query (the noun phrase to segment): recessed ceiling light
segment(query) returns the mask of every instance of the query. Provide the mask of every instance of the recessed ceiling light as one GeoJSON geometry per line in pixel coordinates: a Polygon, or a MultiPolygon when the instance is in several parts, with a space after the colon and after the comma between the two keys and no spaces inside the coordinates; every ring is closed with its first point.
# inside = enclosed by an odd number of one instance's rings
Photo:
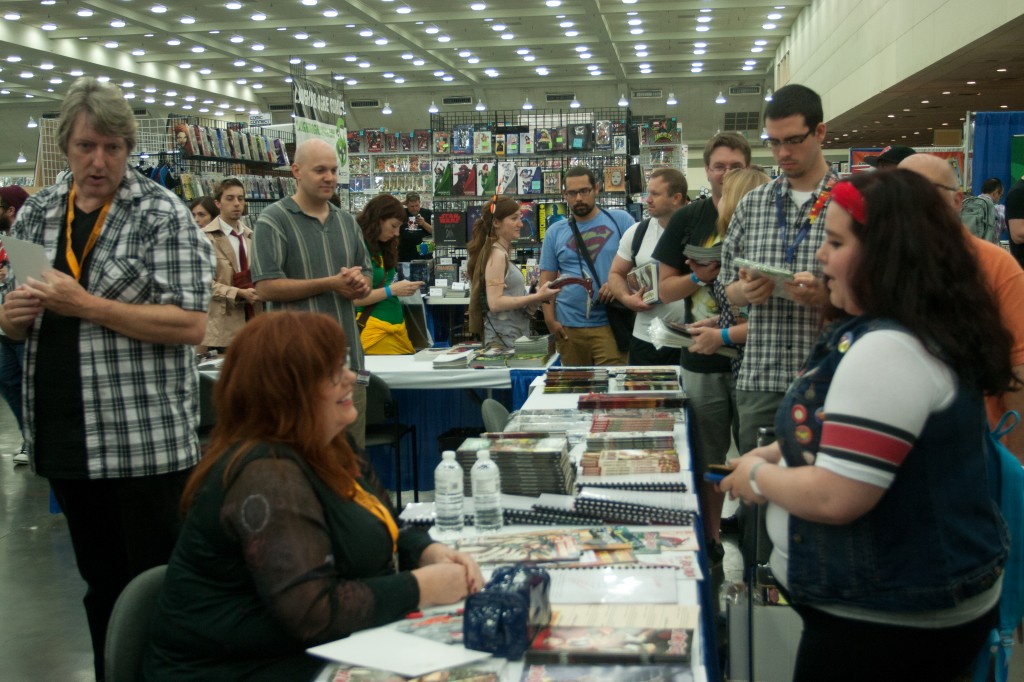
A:
{"type": "Polygon", "coordinates": [[[574,22],[570,21],[563,21],[558,25],[562,28],[570,28],[574,26],[574,22]]]}
{"type": "Polygon", "coordinates": [[[482,2],[475,2],[470,5],[471,10],[476,11],[482,11],[487,8],[486,4],[482,2]]]}
{"type": "Polygon", "coordinates": [[[152,104],[156,102],[155,98],[151,97],[146,97],[145,99],[144,97],[144,102],[148,104],[152,104]]]}
{"type": "Polygon", "coordinates": [[[640,35],[644,33],[644,29],[640,28],[633,28],[628,32],[633,35],[640,35]]]}
{"type": "Polygon", "coordinates": [[[4,14],[4,19],[10,21],[16,21],[20,20],[21,16],[20,14],[16,12],[9,11],[4,14]]]}
{"type": "MultiPolygon", "coordinates": [[[[520,48],[516,50],[516,54],[520,55],[520,56],[524,55],[529,54],[530,51],[529,48],[520,48]]],[[[468,56],[470,55],[468,53],[464,55],[464,54],[460,52],[460,56],[468,56]]],[[[576,49],[579,50],[579,48],[576,49]]]]}
{"type": "Polygon", "coordinates": [[[266,21],[267,15],[261,12],[258,12],[251,15],[250,19],[253,21],[266,21]]]}
{"type": "Polygon", "coordinates": [[[289,63],[293,65],[296,65],[301,63],[301,58],[297,57],[293,57],[289,58],[289,63]]]}
{"type": "Polygon", "coordinates": [[[120,19],[116,19],[111,21],[109,25],[114,28],[122,28],[126,26],[126,22],[120,19]]]}
{"type": "Polygon", "coordinates": [[[11,63],[17,63],[23,60],[22,59],[21,57],[16,55],[11,55],[7,57],[7,61],[11,63]]]}
{"type": "Polygon", "coordinates": [[[927,104],[931,101],[927,100],[923,100],[922,99],[921,104],[927,104]]]}
{"type": "Polygon", "coordinates": [[[350,86],[353,86],[358,84],[358,80],[354,79],[348,79],[347,81],[346,79],[346,84],[350,86]]]}
{"type": "Polygon", "coordinates": [[[70,76],[75,77],[81,77],[85,73],[83,70],[79,69],[72,69],[72,70],[68,72],[70,76]]]}
{"type": "Polygon", "coordinates": [[[968,85],[975,85],[976,83],[977,82],[972,80],[965,83],[968,85]]]}
{"type": "Polygon", "coordinates": [[[108,41],[104,43],[104,47],[108,48],[109,49],[114,49],[118,47],[119,45],[120,44],[115,41],[108,41]]]}
{"type": "Polygon", "coordinates": [[[146,54],[144,50],[139,48],[136,48],[131,51],[131,55],[138,57],[144,56],[146,54]]]}
{"type": "Polygon", "coordinates": [[[436,77],[440,77],[444,75],[446,73],[442,70],[438,70],[433,72],[433,76],[436,77]]]}
{"type": "Polygon", "coordinates": [[[693,52],[694,55],[702,55],[706,54],[706,50],[702,49],[694,49],[693,52]]]}
{"type": "Polygon", "coordinates": [[[952,93],[949,91],[943,91],[942,94],[944,95],[948,95],[952,93]]]}
{"type": "Polygon", "coordinates": [[[197,99],[195,95],[189,95],[182,98],[187,102],[193,102],[197,99]]]}
{"type": "Polygon", "coordinates": [[[699,61],[695,61],[691,63],[691,66],[700,67],[701,67],[705,64],[704,63],[699,61]]]}
{"type": "Polygon", "coordinates": [[[375,44],[380,46],[387,45],[389,41],[388,42],[388,38],[380,37],[375,39],[375,44]]]}
{"type": "Polygon", "coordinates": [[[373,35],[373,31],[369,29],[361,29],[358,34],[362,37],[370,37],[373,35]]]}
{"type": "Polygon", "coordinates": [[[179,22],[186,25],[190,25],[196,22],[195,18],[187,15],[180,17],[179,22]]]}
{"type": "Polygon", "coordinates": [[[439,41],[437,42],[446,43],[451,41],[451,37],[445,34],[443,35],[439,35],[437,39],[439,41]]]}
{"type": "Polygon", "coordinates": [[[53,63],[49,62],[44,62],[39,65],[40,70],[46,70],[44,71],[52,70],[55,68],[53,63]]]}
{"type": "Polygon", "coordinates": [[[392,72],[384,72],[381,76],[387,79],[391,79],[396,75],[392,72]]]}
{"type": "Polygon", "coordinates": [[[205,47],[197,45],[191,48],[192,53],[201,53],[205,52],[205,47]]]}
{"type": "Polygon", "coordinates": [[[243,3],[236,1],[230,1],[225,4],[225,8],[229,10],[236,10],[241,9],[243,3]]]}
{"type": "Polygon", "coordinates": [[[298,40],[305,40],[309,38],[309,34],[305,32],[298,32],[294,34],[294,38],[298,40]]]}
{"type": "Polygon", "coordinates": [[[133,81],[128,80],[121,82],[121,87],[124,88],[133,88],[135,84],[134,83],[133,81]]]}
{"type": "Polygon", "coordinates": [[[229,38],[229,42],[238,44],[244,42],[244,37],[243,37],[239,35],[233,35],[229,38]]]}
{"type": "Polygon", "coordinates": [[[711,22],[712,18],[708,16],[700,16],[695,19],[699,23],[707,23],[711,22]]]}
{"type": "Polygon", "coordinates": [[[306,6],[314,6],[318,4],[318,0],[302,0],[302,4],[306,6]]]}
{"type": "Polygon", "coordinates": [[[646,51],[637,51],[635,54],[636,57],[643,58],[645,58],[650,54],[646,51]]]}
{"type": "Polygon", "coordinates": [[[177,46],[181,45],[181,40],[172,38],[172,39],[167,40],[166,44],[170,46],[177,46]]]}
{"type": "Polygon", "coordinates": [[[699,73],[703,71],[702,67],[697,67],[695,66],[690,68],[691,73],[699,73]]]}
{"type": "Polygon", "coordinates": [[[405,79],[401,77],[397,77],[394,79],[394,83],[399,84],[403,84],[405,81],[405,79]]]}
{"type": "Polygon", "coordinates": [[[745,65],[741,67],[741,70],[746,71],[751,71],[755,68],[754,67],[749,65],[745,65]]]}
{"type": "Polygon", "coordinates": [[[20,77],[24,79],[28,79],[33,77],[35,75],[30,71],[24,71],[20,73],[20,77]]]}
{"type": "Polygon", "coordinates": [[[426,33],[432,35],[436,34],[440,32],[440,30],[437,26],[431,25],[427,27],[426,26],[425,31],[426,33]]]}
{"type": "Polygon", "coordinates": [[[710,30],[710,27],[703,25],[698,25],[695,29],[696,31],[701,32],[706,32],[710,30]]]}
{"type": "Polygon", "coordinates": [[[563,34],[567,37],[575,37],[579,35],[579,31],[575,30],[568,30],[563,34]]]}
{"type": "Polygon", "coordinates": [[[767,15],[767,19],[771,20],[772,21],[776,21],[782,18],[783,15],[779,13],[775,12],[776,13],[771,13],[767,15]]]}
{"type": "Polygon", "coordinates": [[[767,30],[773,30],[777,28],[777,25],[773,23],[766,23],[762,25],[762,29],[767,30]]]}
{"type": "Polygon", "coordinates": [[[363,61],[358,63],[359,68],[369,68],[372,64],[366,61],[363,61]]]}
{"type": "Polygon", "coordinates": [[[588,47],[584,45],[579,45],[574,48],[576,52],[584,52],[588,51],[588,47]]]}
{"type": "Polygon", "coordinates": [[[445,75],[447,76],[442,77],[442,80],[446,82],[452,82],[454,79],[454,77],[450,75],[445,75]]]}
{"type": "Polygon", "coordinates": [[[766,46],[769,42],[765,40],[755,40],[753,45],[760,46],[766,46]]]}
{"type": "Polygon", "coordinates": [[[48,22],[41,25],[40,27],[42,30],[51,31],[58,29],[58,25],[52,22],[48,22]]]}
{"type": "Polygon", "coordinates": [[[396,13],[403,15],[409,14],[412,12],[412,8],[403,5],[396,8],[396,13]]]}
{"type": "Polygon", "coordinates": [[[648,68],[644,69],[640,69],[640,73],[646,75],[652,73],[652,70],[648,68]]]}
{"type": "Polygon", "coordinates": [[[353,55],[348,55],[344,57],[344,60],[348,62],[353,62],[357,61],[357,57],[353,55]]]}
{"type": "Polygon", "coordinates": [[[640,65],[639,63],[639,68],[643,69],[650,68],[651,68],[649,63],[641,63],[640,65]]]}
{"type": "Polygon", "coordinates": [[[91,17],[95,13],[90,9],[84,8],[76,11],[77,16],[85,18],[86,17],[91,17]]]}
{"type": "Polygon", "coordinates": [[[998,72],[1005,72],[1008,70],[1005,68],[999,68],[995,70],[998,72]]]}
{"type": "Polygon", "coordinates": [[[558,7],[562,4],[562,0],[545,0],[545,3],[547,7],[552,7],[550,8],[558,7]]]}
{"type": "Polygon", "coordinates": [[[167,7],[160,5],[154,5],[151,9],[151,13],[162,14],[167,12],[167,7]]]}
{"type": "Polygon", "coordinates": [[[639,18],[634,18],[627,21],[627,25],[632,26],[637,26],[642,25],[643,21],[639,18]]]}
{"type": "Polygon", "coordinates": [[[502,23],[499,22],[492,25],[491,28],[492,30],[497,32],[506,30],[506,25],[502,23]]]}
{"type": "Polygon", "coordinates": [[[592,54],[588,52],[584,52],[579,54],[580,59],[590,59],[592,56],[592,54]]]}
{"type": "Polygon", "coordinates": [[[700,48],[707,48],[707,43],[703,42],[695,42],[693,47],[700,48]]]}
{"type": "Polygon", "coordinates": [[[536,72],[538,75],[545,76],[549,75],[550,71],[545,67],[536,67],[536,72]]]}
{"type": "Polygon", "coordinates": [[[752,47],[751,50],[752,53],[759,53],[764,51],[764,47],[752,47]]]}
{"type": "MultiPolygon", "coordinates": [[[[422,66],[425,64],[425,60],[421,59],[414,59],[412,63],[415,66],[422,66]]],[[[467,61],[470,61],[470,63],[474,63],[471,57],[471,59],[467,61]]]]}
{"type": "Polygon", "coordinates": [[[586,67],[588,71],[598,70],[600,68],[598,65],[594,64],[590,64],[586,67]]]}
{"type": "Polygon", "coordinates": [[[470,64],[477,64],[481,61],[479,57],[471,57],[466,60],[470,64]]]}
{"type": "Polygon", "coordinates": [[[266,48],[263,44],[259,43],[254,43],[251,47],[252,50],[257,51],[262,51],[266,48]]]}
{"type": "Polygon", "coordinates": [[[317,66],[316,64],[312,63],[306,63],[305,66],[306,70],[316,70],[317,66]]]}
{"type": "Polygon", "coordinates": [[[325,9],[322,13],[325,18],[336,18],[339,14],[338,10],[332,9],[325,9]]]}
{"type": "Polygon", "coordinates": [[[51,84],[55,84],[53,85],[59,84],[63,82],[63,79],[58,77],[54,77],[49,80],[50,85],[51,84]]]}
{"type": "Polygon", "coordinates": [[[640,50],[647,50],[647,45],[643,43],[638,43],[634,45],[634,49],[639,51],[640,50]]]}

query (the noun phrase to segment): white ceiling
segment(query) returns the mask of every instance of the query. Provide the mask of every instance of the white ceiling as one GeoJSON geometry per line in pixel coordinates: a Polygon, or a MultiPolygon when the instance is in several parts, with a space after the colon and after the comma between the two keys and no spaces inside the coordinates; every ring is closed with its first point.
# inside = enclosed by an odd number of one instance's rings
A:
{"type": "MultiPolygon", "coordinates": [[[[515,107],[526,94],[535,102],[550,91],[575,92],[586,106],[614,106],[617,95],[647,88],[677,93],[682,103],[674,110],[660,100],[631,102],[634,113],[680,116],[686,137],[698,142],[722,127],[723,111],[750,111],[764,107],[759,98],[736,98],[723,108],[710,103],[716,91],[740,84],[771,85],[775,50],[809,0],[702,0],[678,2],[659,0],[574,0],[504,2],[480,0],[486,9],[470,9],[475,0],[286,0],[240,3],[240,9],[228,9],[229,0],[3,0],[0,19],[0,168],[7,168],[18,148],[34,161],[34,136],[23,128],[28,116],[55,112],[76,72],[108,77],[134,96],[133,105],[158,114],[168,111],[231,116],[290,104],[289,74],[295,67],[322,84],[334,83],[350,99],[377,98],[407,111],[418,106],[413,125],[360,109],[355,116],[357,126],[427,127],[426,102],[452,94],[483,100],[491,108],[515,107]],[[168,11],[153,13],[158,3],[168,11]]],[[[919,146],[931,143],[931,127],[957,127],[966,110],[1024,109],[1024,45],[1024,17],[830,121],[830,143],[837,147],[882,145],[894,141],[919,146]]]]}

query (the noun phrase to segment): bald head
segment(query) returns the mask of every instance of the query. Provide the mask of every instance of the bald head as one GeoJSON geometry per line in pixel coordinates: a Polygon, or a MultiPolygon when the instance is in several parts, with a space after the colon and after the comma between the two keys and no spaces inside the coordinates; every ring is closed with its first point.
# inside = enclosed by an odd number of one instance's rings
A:
{"type": "Polygon", "coordinates": [[[957,177],[951,165],[945,160],[933,155],[921,153],[910,156],[899,163],[899,167],[916,173],[924,177],[934,184],[945,201],[955,212],[959,216],[963,200],[963,191],[959,188],[957,177]]]}
{"type": "Polygon", "coordinates": [[[334,148],[322,139],[313,138],[300,143],[297,147],[292,164],[301,166],[309,163],[311,158],[316,158],[325,154],[335,154],[334,148]]]}

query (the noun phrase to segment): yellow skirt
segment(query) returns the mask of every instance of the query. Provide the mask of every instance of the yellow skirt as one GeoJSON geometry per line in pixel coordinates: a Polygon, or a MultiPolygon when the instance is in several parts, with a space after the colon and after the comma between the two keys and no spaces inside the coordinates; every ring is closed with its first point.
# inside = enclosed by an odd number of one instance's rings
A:
{"type": "Polygon", "coordinates": [[[388,323],[371,316],[361,334],[361,341],[365,355],[391,355],[414,354],[415,350],[412,345],[404,322],[396,325],[388,323]]]}

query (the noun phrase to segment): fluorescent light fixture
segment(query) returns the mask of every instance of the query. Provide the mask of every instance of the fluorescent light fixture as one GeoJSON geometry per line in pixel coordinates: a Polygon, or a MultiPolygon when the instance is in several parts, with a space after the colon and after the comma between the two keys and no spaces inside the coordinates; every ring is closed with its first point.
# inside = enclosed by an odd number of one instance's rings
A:
{"type": "Polygon", "coordinates": [[[725,104],[727,101],[722,91],[721,90],[715,100],[716,105],[717,104],[725,104]]]}
{"type": "Polygon", "coordinates": [[[485,111],[486,110],[486,106],[482,101],[482,99],[478,99],[478,101],[476,105],[475,106],[475,110],[479,112],[485,111]]]}
{"type": "Polygon", "coordinates": [[[666,106],[674,106],[678,104],[678,101],[673,93],[670,92],[666,101],[666,106]]]}
{"type": "Polygon", "coordinates": [[[38,124],[33,117],[30,116],[26,127],[29,128],[34,128],[38,127],[38,124]]]}
{"type": "Polygon", "coordinates": [[[393,111],[388,102],[385,102],[385,103],[382,109],[382,114],[385,115],[390,115],[394,112],[393,111]]]}
{"type": "Polygon", "coordinates": [[[576,109],[581,108],[582,105],[580,101],[574,97],[574,99],[569,103],[570,108],[576,109]]]}
{"type": "Polygon", "coordinates": [[[532,110],[535,106],[529,101],[528,97],[527,97],[522,105],[522,109],[525,110],[532,110]]]}
{"type": "Polygon", "coordinates": [[[625,107],[629,105],[629,101],[624,94],[620,94],[619,101],[618,99],[617,105],[620,107],[625,107]]]}
{"type": "Polygon", "coordinates": [[[432,100],[428,108],[428,113],[432,114],[436,114],[439,113],[439,109],[436,105],[434,101],[432,100]]]}

